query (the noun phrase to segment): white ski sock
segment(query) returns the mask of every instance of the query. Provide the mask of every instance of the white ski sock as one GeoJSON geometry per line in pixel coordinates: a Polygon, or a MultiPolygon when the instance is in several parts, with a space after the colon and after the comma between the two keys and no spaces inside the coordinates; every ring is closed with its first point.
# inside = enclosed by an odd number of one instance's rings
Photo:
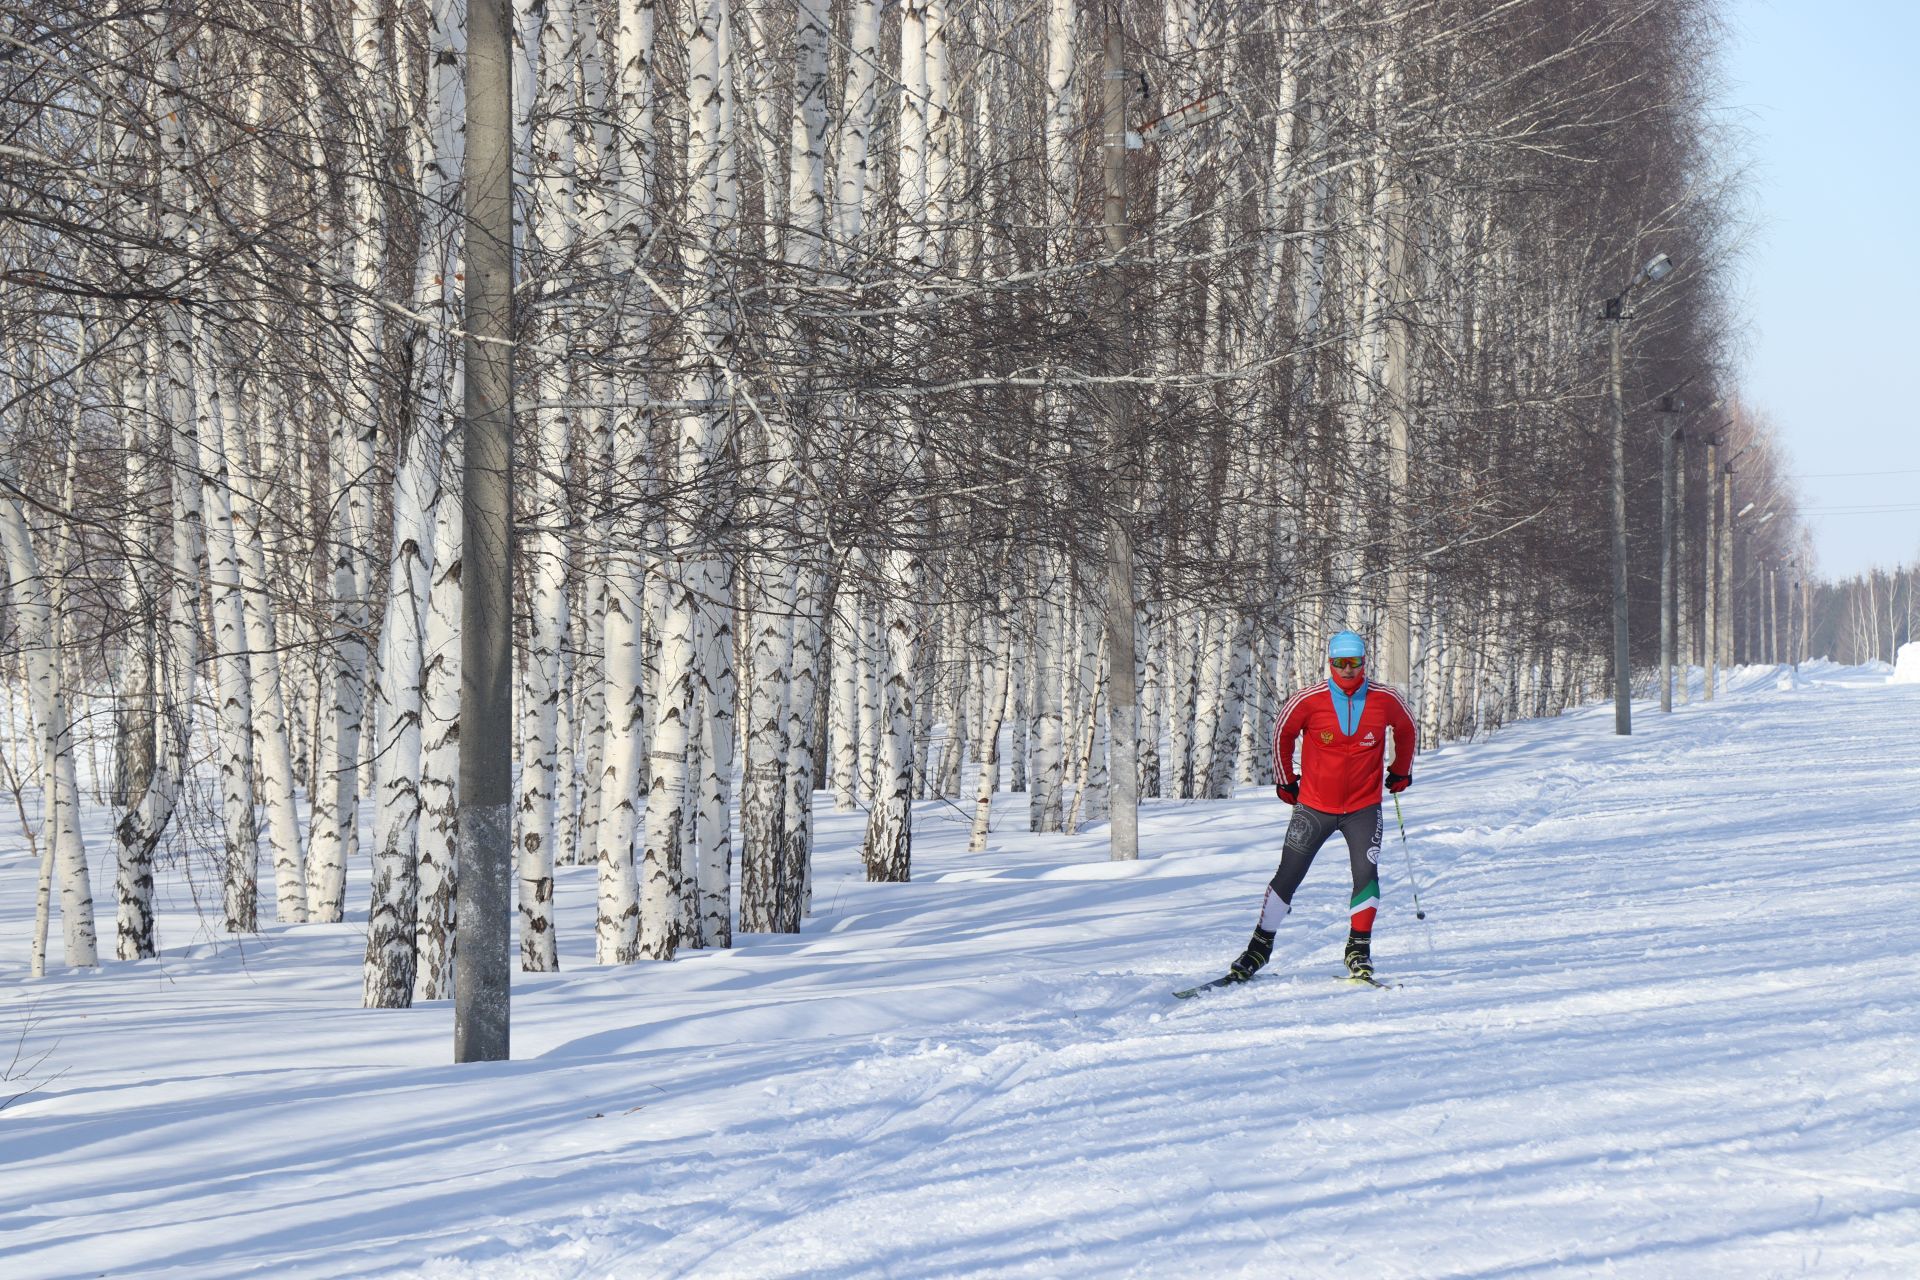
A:
{"type": "Polygon", "coordinates": [[[1290,905],[1279,898],[1270,886],[1265,893],[1258,928],[1268,932],[1275,932],[1290,910],[1290,905]]]}

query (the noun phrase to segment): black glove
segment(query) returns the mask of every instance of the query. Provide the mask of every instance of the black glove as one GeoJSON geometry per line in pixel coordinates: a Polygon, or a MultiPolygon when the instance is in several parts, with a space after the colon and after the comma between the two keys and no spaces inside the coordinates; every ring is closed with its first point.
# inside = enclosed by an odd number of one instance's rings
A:
{"type": "Polygon", "coordinates": [[[1386,790],[1396,795],[1409,787],[1412,779],[1410,774],[1401,774],[1389,770],[1386,775],[1386,790]]]}
{"type": "Polygon", "coordinates": [[[1291,783],[1283,782],[1276,782],[1276,796],[1290,805],[1296,805],[1299,801],[1300,780],[1296,780],[1291,783]]]}

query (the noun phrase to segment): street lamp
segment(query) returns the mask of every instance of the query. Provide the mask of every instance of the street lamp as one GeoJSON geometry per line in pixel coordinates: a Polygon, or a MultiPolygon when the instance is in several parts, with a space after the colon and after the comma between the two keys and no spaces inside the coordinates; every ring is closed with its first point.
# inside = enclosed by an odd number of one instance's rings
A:
{"type": "MultiPolygon", "coordinates": [[[[1771,663],[1775,661],[1773,650],[1773,634],[1776,629],[1771,623],[1771,570],[1766,560],[1762,559],[1749,572],[1755,579],[1755,610],[1749,621],[1747,658],[1749,662],[1771,663]],[[1763,589],[1768,594],[1763,598],[1759,595],[1763,589]]],[[[1768,509],[1748,527],[1749,549],[1750,557],[1752,553],[1754,531],[1774,518],[1777,512],[1768,509]]]]}
{"type": "Polygon", "coordinates": [[[1628,634],[1628,611],[1622,348],[1621,328],[1628,316],[1627,302],[1634,289],[1644,282],[1659,282],[1673,271],[1673,262],[1662,252],[1648,261],[1619,294],[1606,301],[1604,315],[1610,329],[1610,409],[1613,469],[1613,504],[1614,638],[1615,732],[1619,735],[1631,734],[1630,652],[1628,634]]]}
{"type": "Polygon", "coordinates": [[[1708,433],[1705,439],[1706,487],[1705,552],[1703,556],[1704,586],[1702,609],[1701,651],[1703,664],[1703,695],[1705,701],[1713,702],[1717,680],[1717,649],[1719,633],[1720,549],[1719,452],[1723,427],[1708,433]]]}
{"type": "MultiPolygon", "coordinates": [[[[1718,666],[1729,666],[1734,660],[1734,606],[1736,590],[1733,527],[1736,516],[1733,508],[1735,463],[1754,447],[1751,443],[1727,457],[1720,467],[1720,490],[1717,507],[1717,529],[1714,548],[1717,607],[1715,625],[1710,629],[1709,644],[1717,656],[1718,666]]],[[[1728,421],[1722,429],[1730,434],[1734,422],[1728,421]]],[[[1711,684],[1708,695],[1711,700],[1711,684]]]]}
{"type": "MultiPolygon", "coordinates": [[[[1679,668],[1678,699],[1683,705],[1691,701],[1691,672],[1703,627],[1711,618],[1711,603],[1713,585],[1711,547],[1717,429],[1706,432],[1707,477],[1706,555],[1688,541],[1687,438],[1683,425],[1676,425],[1669,436],[1676,456],[1669,472],[1672,478],[1671,533],[1663,545],[1671,548],[1673,579],[1670,595],[1663,581],[1663,605],[1671,601],[1673,663],[1679,668]]],[[[1724,394],[1699,407],[1680,402],[1677,396],[1662,397],[1663,413],[1711,413],[1725,402],[1724,394]]],[[[1669,508],[1663,506],[1663,526],[1669,508]]],[[[1701,660],[1711,662],[1705,652],[1701,660]]]]}
{"type": "MultiPolygon", "coordinates": [[[[1796,639],[1794,632],[1794,597],[1800,593],[1800,573],[1799,556],[1786,560],[1784,567],[1791,572],[1787,585],[1785,643],[1786,652],[1793,668],[1797,672],[1802,646],[1796,639]]],[[[1803,633],[1805,628],[1805,607],[1803,599],[1801,613],[1803,633]]]]}
{"type": "MultiPolygon", "coordinates": [[[[1663,713],[1672,712],[1672,677],[1675,644],[1674,561],[1675,498],[1674,477],[1674,454],[1683,429],[1676,426],[1661,432],[1661,526],[1660,593],[1660,706],[1663,713]]],[[[1660,409],[1662,414],[1677,415],[1687,408],[1678,395],[1662,395],[1660,409]]]]}
{"type": "MultiPolygon", "coordinates": [[[[1754,633],[1757,625],[1764,626],[1764,618],[1756,624],[1750,613],[1751,605],[1743,588],[1756,571],[1751,563],[1743,574],[1738,571],[1738,546],[1736,536],[1742,529],[1746,530],[1750,560],[1752,531],[1769,522],[1778,513],[1769,507],[1755,519],[1746,519],[1759,504],[1757,499],[1748,502],[1736,512],[1730,512],[1726,519],[1726,592],[1724,609],[1726,640],[1725,656],[1728,663],[1754,660],[1754,633]],[[1737,625],[1741,611],[1750,611],[1744,629],[1737,625]],[[1743,633],[1747,643],[1744,654],[1738,646],[1743,633]]],[[[1733,459],[1726,465],[1727,507],[1732,507],[1733,459]]],[[[1743,449],[1735,460],[1749,450],[1743,449]]]]}
{"type": "Polygon", "coordinates": [[[1781,573],[1785,566],[1785,562],[1775,554],[1764,561],[1764,578],[1765,601],[1763,611],[1763,624],[1766,628],[1765,659],[1770,664],[1781,664],[1782,655],[1779,598],[1778,590],[1781,573]]]}

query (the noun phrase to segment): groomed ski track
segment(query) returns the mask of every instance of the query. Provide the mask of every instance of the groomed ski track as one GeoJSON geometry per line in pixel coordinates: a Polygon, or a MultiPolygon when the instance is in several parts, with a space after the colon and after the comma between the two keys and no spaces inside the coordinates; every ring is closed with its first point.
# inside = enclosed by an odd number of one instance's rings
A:
{"type": "MultiPolygon", "coordinates": [[[[1145,862],[1105,863],[1103,827],[1066,840],[1026,834],[1024,795],[1002,795],[991,852],[966,855],[967,812],[937,801],[915,805],[915,883],[868,886],[858,876],[859,815],[822,814],[814,912],[803,934],[631,969],[591,966],[592,867],[561,869],[562,973],[516,977],[512,1064],[450,1067],[451,1007],[359,1011],[362,918],[228,941],[195,915],[189,882],[171,879],[160,962],[26,980],[30,896],[0,901],[1,1054],[48,1051],[38,1089],[0,1113],[0,1273],[8,1277],[582,1277],[1920,1276],[1920,686],[1823,666],[1737,671],[1731,693],[1665,717],[1637,702],[1634,738],[1613,736],[1611,703],[1422,756],[1404,806],[1429,920],[1414,921],[1399,835],[1389,822],[1375,963],[1395,991],[1332,982],[1345,929],[1346,857],[1331,848],[1314,867],[1274,948],[1276,978],[1176,1002],[1168,993],[1217,974],[1243,943],[1276,854],[1285,808],[1252,787],[1229,803],[1153,803],[1142,820],[1145,862]]],[[[102,814],[93,815],[96,894],[111,938],[111,867],[102,814]]],[[[0,839],[4,883],[32,884],[24,842],[12,824],[0,839]]],[[[364,864],[348,901],[366,903],[364,864]]]]}

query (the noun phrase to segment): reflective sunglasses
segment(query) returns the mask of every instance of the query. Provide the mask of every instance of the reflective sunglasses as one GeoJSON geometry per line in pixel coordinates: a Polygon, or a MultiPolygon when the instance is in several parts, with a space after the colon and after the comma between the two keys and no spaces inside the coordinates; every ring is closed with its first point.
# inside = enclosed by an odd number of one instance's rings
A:
{"type": "Polygon", "coordinates": [[[1361,669],[1364,664],[1364,658],[1354,657],[1337,657],[1329,659],[1332,667],[1338,670],[1347,671],[1353,671],[1361,669]]]}

